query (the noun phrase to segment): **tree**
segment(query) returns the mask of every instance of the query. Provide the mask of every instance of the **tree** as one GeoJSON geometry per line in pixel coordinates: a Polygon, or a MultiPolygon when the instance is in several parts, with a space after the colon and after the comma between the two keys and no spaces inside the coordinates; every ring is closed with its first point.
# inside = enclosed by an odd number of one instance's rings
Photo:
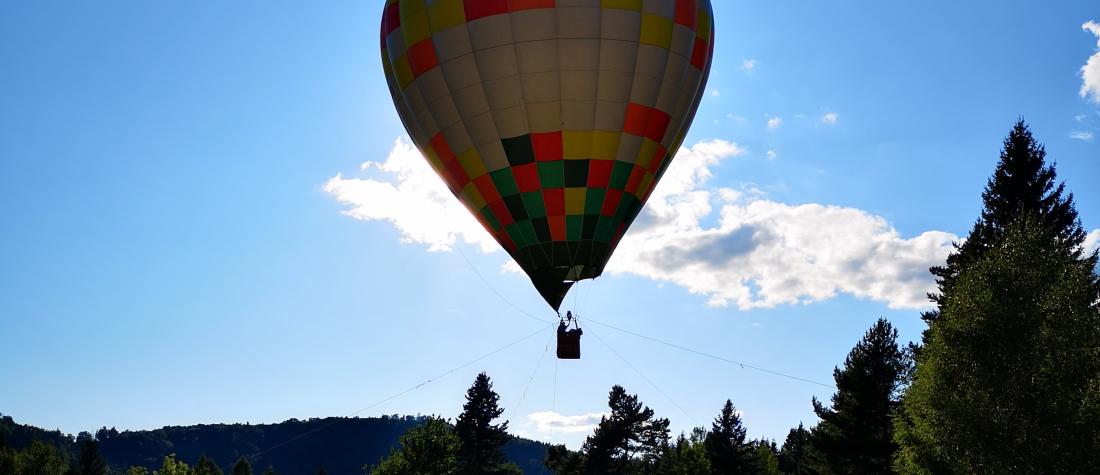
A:
{"type": "Polygon", "coordinates": [[[263,475],[277,475],[277,473],[272,466],[268,465],[270,466],[263,472],[263,475]]]}
{"type": "Polygon", "coordinates": [[[253,470],[251,465],[247,459],[243,456],[241,456],[236,463],[232,469],[232,475],[253,475],[253,470]]]}
{"type": "Polygon", "coordinates": [[[66,472],[69,467],[67,460],[54,446],[35,439],[31,445],[16,453],[16,459],[14,465],[18,474],[23,475],[58,475],[66,472]]]}
{"type": "Polygon", "coordinates": [[[193,470],[193,475],[223,475],[221,468],[210,458],[205,455],[201,455],[193,470]]]}
{"type": "Polygon", "coordinates": [[[892,414],[898,404],[898,392],[905,370],[903,354],[897,344],[897,332],[887,320],[879,318],[846,357],[843,369],[834,368],[834,377],[837,389],[831,400],[831,407],[826,407],[815,398],[812,402],[814,411],[821,421],[813,432],[813,444],[821,453],[829,469],[838,473],[889,473],[896,446],[892,436],[892,414]]]}
{"type": "MultiPolygon", "coordinates": [[[[1008,225],[1018,217],[1027,215],[1036,217],[1043,227],[1051,231],[1057,243],[1054,250],[1080,258],[1086,234],[1080,223],[1073,201],[1072,193],[1065,194],[1064,183],[1056,183],[1057,176],[1054,166],[1045,164],[1046,148],[1037,141],[1024,121],[1020,118],[1004,141],[998,164],[982,193],[983,207],[980,218],[974,225],[966,240],[955,244],[955,251],[948,256],[945,266],[939,266],[929,269],[937,279],[938,291],[928,296],[938,307],[921,315],[930,324],[937,319],[963,268],[982,257],[1003,236],[1008,225]]],[[[929,333],[925,332],[925,343],[929,333]]]]}
{"type": "Polygon", "coordinates": [[[512,437],[507,433],[508,421],[492,424],[505,410],[499,406],[499,395],[494,391],[489,377],[481,372],[467,392],[463,412],[456,420],[454,431],[459,440],[456,456],[457,469],[460,474],[478,474],[519,473],[518,467],[508,461],[501,449],[512,437]]]}
{"type": "Polygon", "coordinates": [[[182,461],[177,461],[175,454],[168,454],[163,460],[161,469],[154,471],[154,475],[191,475],[192,473],[191,469],[187,464],[182,461]]]}
{"type": "Polygon", "coordinates": [[[399,449],[394,450],[376,466],[368,469],[371,475],[401,475],[408,474],[443,475],[456,473],[457,466],[456,457],[459,441],[449,423],[441,418],[430,417],[422,424],[410,429],[399,438],[399,449]]]}
{"type": "Polygon", "coordinates": [[[765,439],[761,439],[750,443],[753,451],[753,466],[757,469],[756,473],[763,475],[780,475],[779,467],[778,450],[774,442],[765,439]]]}
{"type": "Polygon", "coordinates": [[[1065,229],[1051,229],[1050,220],[1033,212],[1020,217],[985,254],[962,269],[929,332],[929,338],[917,358],[916,376],[905,397],[894,429],[901,448],[894,467],[904,473],[1072,473],[1100,465],[1100,351],[1100,311],[1095,270],[1096,254],[1080,259],[1080,253],[1065,252],[1065,229]]]}
{"type": "Polygon", "coordinates": [[[637,395],[629,395],[622,386],[614,385],[609,394],[610,416],[603,417],[591,436],[587,438],[582,447],[585,457],[585,469],[587,473],[623,473],[632,465],[634,455],[641,453],[652,453],[658,450],[652,444],[661,439],[660,437],[646,436],[647,431],[664,432],[664,439],[667,443],[668,420],[664,419],[653,420],[654,412],[639,401],[637,395]]]}
{"type": "Polygon", "coordinates": [[[713,423],[712,427],[705,440],[705,448],[711,468],[711,473],[718,474],[750,473],[755,470],[753,449],[746,442],[746,431],[731,401],[727,400],[720,413],[713,423]]]}
{"type": "Polygon", "coordinates": [[[106,475],[108,471],[108,467],[106,462],[99,452],[98,443],[95,439],[87,439],[81,445],[80,452],[77,464],[76,471],[79,475],[106,475]]]}
{"type": "Polygon", "coordinates": [[[690,438],[681,434],[670,448],[661,464],[661,469],[657,472],[665,475],[693,475],[711,473],[711,468],[706,453],[704,442],[707,433],[705,428],[700,427],[693,430],[690,438]]]}

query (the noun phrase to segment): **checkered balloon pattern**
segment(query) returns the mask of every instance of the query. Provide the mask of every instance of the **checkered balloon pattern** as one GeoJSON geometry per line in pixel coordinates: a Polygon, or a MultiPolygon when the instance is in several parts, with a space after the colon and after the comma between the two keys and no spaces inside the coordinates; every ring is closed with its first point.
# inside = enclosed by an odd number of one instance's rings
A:
{"type": "Polygon", "coordinates": [[[710,69],[715,36],[710,0],[386,0],[381,29],[382,62],[393,101],[411,138],[454,194],[523,268],[546,301],[556,310],[574,281],[598,277],[617,244],[638,214],[682,142],[697,109],[710,69]]]}

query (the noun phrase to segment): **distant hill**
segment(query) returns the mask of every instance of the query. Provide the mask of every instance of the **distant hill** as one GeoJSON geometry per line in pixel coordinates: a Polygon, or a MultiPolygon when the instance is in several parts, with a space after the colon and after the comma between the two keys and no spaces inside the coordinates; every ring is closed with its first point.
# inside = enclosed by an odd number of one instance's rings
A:
{"type": "MultiPolygon", "coordinates": [[[[329,474],[361,474],[363,465],[376,463],[387,454],[406,430],[423,422],[424,416],[395,416],[375,418],[331,418],[303,420],[292,419],[276,424],[220,424],[185,426],[169,426],[154,430],[119,432],[113,429],[100,429],[94,436],[100,443],[101,453],[113,469],[124,470],[132,465],[159,469],[165,456],[174,453],[179,459],[193,465],[203,453],[219,463],[225,471],[242,455],[250,456],[304,434],[309,434],[250,460],[258,475],[270,465],[281,475],[314,474],[322,465],[329,474]]],[[[0,443],[18,449],[28,446],[36,439],[56,446],[71,458],[78,453],[77,438],[92,436],[84,432],[78,437],[17,423],[9,416],[0,416],[0,443]]],[[[542,464],[547,448],[545,444],[516,437],[503,450],[527,474],[549,474],[542,464]]]]}

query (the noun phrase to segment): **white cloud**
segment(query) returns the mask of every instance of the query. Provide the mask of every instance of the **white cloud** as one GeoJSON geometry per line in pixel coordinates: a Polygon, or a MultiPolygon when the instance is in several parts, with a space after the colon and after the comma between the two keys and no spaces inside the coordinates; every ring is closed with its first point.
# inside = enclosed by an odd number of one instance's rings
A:
{"type": "Polygon", "coordinates": [[[739,153],[740,149],[726,142],[712,141],[681,150],[657,189],[612,258],[606,270],[612,273],[629,273],[679,285],[692,293],[702,295],[714,306],[736,305],[743,309],[812,302],[827,299],[843,293],[884,302],[892,308],[926,308],[925,294],[935,285],[927,267],[943,263],[957,235],[932,230],[910,238],[903,237],[882,218],[858,209],[814,204],[791,205],[768,200],[757,190],[742,191],[705,186],[714,165],[739,153]],[[701,224],[717,214],[717,223],[709,227],[701,224]],[[714,153],[723,145],[722,153],[714,153]]]}
{"type": "Polygon", "coordinates": [[[768,150],[766,154],[768,159],[770,160],[774,160],[777,156],[776,152],[773,150],[768,150]]]}
{"type": "Polygon", "coordinates": [[[1094,21],[1089,21],[1082,25],[1083,29],[1097,36],[1097,52],[1089,57],[1085,65],[1081,67],[1081,75],[1083,82],[1079,93],[1082,97],[1087,99],[1091,98],[1093,102],[1100,103],[1100,24],[1094,21]]]}
{"type": "Polygon", "coordinates": [[[1083,122],[1087,117],[1087,115],[1081,114],[1080,115],[1076,115],[1074,118],[1075,121],[1079,123],[1083,123],[1083,122]]]}
{"type": "Polygon", "coordinates": [[[741,66],[743,70],[748,71],[752,71],[756,66],[758,60],[752,59],[746,59],[742,61],[741,66]]]}
{"type": "Polygon", "coordinates": [[[607,413],[592,413],[572,416],[564,415],[551,411],[543,411],[528,414],[528,422],[534,425],[535,429],[542,434],[547,435],[557,433],[579,433],[590,432],[598,425],[602,418],[610,415],[607,413]]]}
{"type": "Polygon", "coordinates": [[[821,121],[826,124],[837,124],[839,117],[838,113],[831,112],[823,115],[821,121]]]}
{"type": "Polygon", "coordinates": [[[772,117],[767,120],[767,125],[769,129],[775,129],[779,127],[783,122],[782,118],[778,117],[772,117]]]}
{"type": "Polygon", "coordinates": [[[1096,229],[1088,233],[1084,244],[1084,248],[1085,252],[1092,252],[1100,249],[1100,229],[1096,229]]]}
{"type": "Polygon", "coordinates": [[[1070,138],[1078,140],[1090,141],[1094,138],[1094,134],[1092,132],[1074,131],[1070,133],[1070,138]]]}
{"type": "Polygon", "coordinates": [[[389,179],[359,178],[344,178],[340,173],[325,182],[324,190],[349,207],[344,213],[354,218],[369,221],[377,220],[390,222],[401,232],[403,241],[428,245],[431,251],[449,250],[460,236],[467,243],[479,245],[484,252],[495,250],[499,245],[454,197],[415,147],[407,142],[399,139],[384,162],[365,162],[360,166],[363,172],[377,171],[389,179]]]}
{"type": "Polygon", "coordinates": [[[712,90],[711,92],[711,96],[715,97],[719,97],[721,94],[719,90],[712,90]]]}
{"type": "MultiPolygon", "coordinates": [[[[720,162],[744,153],[736,143],[711,139],[681,149],[607,267],[608,274],[633,274],[681,286],[716,306],[735,305],[743,309],[820,301],[843,293],[887,303],[892,308],[925,308],[925,293],[934,287],[927,267],[942,263],[958,236],[933,230],[906,239],[882,218],[858,209],[816,204],[791,205],[772,201],[753,185],[736,188],[709,186],[707,182],[720,162]]],[[[416,149],[405,141],[397,141],[385,161],[364,163],[365,176],[348,179],[336,174],[323,188],[348,208],[344,213],[357,219],[387,221],[400,231],[403,241],[424,244],[432,251],[447,250],[460,238],[489,252],[500,248],[448,191],[416,149]]]]}

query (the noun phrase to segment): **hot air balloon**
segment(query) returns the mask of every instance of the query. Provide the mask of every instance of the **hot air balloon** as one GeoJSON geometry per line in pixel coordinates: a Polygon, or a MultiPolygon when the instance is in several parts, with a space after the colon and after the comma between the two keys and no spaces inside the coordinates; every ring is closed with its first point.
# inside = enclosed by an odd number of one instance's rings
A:
{"type": "Polygon", "coordinates": [[[597,277],[672,160],[696,112],[710,71],[714,38],[712,7],[709,0],[386,0],[381,29],[382,62],[393,101],[409,136],[453,193],[524,270],[547,303],[557,311],[573,282],[597,277]]]}

